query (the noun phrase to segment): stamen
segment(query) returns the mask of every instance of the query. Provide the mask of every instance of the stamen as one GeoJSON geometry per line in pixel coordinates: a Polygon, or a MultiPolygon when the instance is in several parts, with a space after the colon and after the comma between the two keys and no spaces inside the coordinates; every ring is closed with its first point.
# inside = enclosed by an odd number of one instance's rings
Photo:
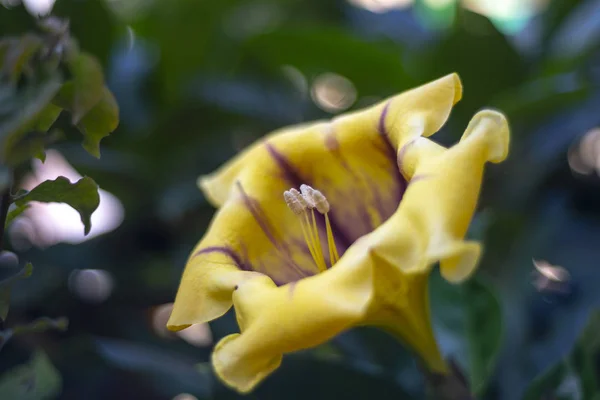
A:
{"type": "Polygon", "coordinates": [[[302,206],[304,210],[308,208],[309,208],[309,206],[306,200],[297,189],[293,188],[292,187],[289,191],[296,199],[302,206]]]}
{"type": "Polygon", "coordinates": [[[315,190],[313,188],[305,184],[300,185],[300,190],[304,199],[306,200],[308,207],[312,209],[313,208],[315,207],[314,201],[312,196],[312,192],[315,190]]]}
{"type": "Polygon", "coordinates": [[[319,212],[325,216],[329,252],[330,258],[332,265],[339,260],[339,256],[336,248],[330,221],[328,215],[330,208],[329,203],[324,195],[319,190],[311,189],[306,192],[310,195],[312,203],[313,203],[319,212]]]}
{"type": "Polygon", "coordinates": [[[314,188],[311,194],[312,194],[313,203],[314,203],[317,209],[321,214],[325,214],[329,212],[330,208],[329,202],[328,202],[326,198],[319,190],[314,190],[314,188]]]}
{"type": "Polygon", "coordinates": [[[301,196],[296,196],[292,191],[296,189],[293,189],[289,191],[284,191],[284,199],[289,208],[297,215],[301,215],[305,211],[306,207],[306,203],[301,196]],[[299,200],[302,199],[302,201],[299,200]]]}
{"type": "Polygon", "coordinates": [[[306,211],[308,207],[306,200],[296,189],[293,188],[284,192],[284,198],[288,206],[294,213],[300,217],[302,233],[310,253],[318,269],[322,272],[326,270],[326,265],[322,253],[319,239],[317,233],[316,239],[314,228],[311,224],[306,211]]]}
{"type": "Polygon", "coordinates": [[[328,243],[330,259],[332,265],[336,263],[339,259],[339,257],[335,243],[329,218],[327,213],[325,213],[326,228],[327,234],[328,243]]]}
{"type": "Polygon", "coordinates": [[[327,238],[330,262],[332,266],[340,259],[336,248],[330,221],[328,215],[330,209],[330,205],[325,196],[320,191],[304,184],[300,186],[300,192],[293,188],[283,193],[288,205],[296,215],[300,217],[303,234],[312,256],[320,271],[326,270],[326,264],[322,252],[321,245],[314,209],[316,208],[318,212],[324,215],[326,223],[327,238]],[[311,218],[308,214],[308,208],[311,212],[311,218]]]}
{"type": "MultiPolygon", "coordinates": [[[[329,209],[329,205],[323,194],[319,191],[306,184],[302,184],[300,187],[301,192],[303,197],[306,201],[307,205],[311,210],[312,218],[312,225],[313,235],[316,239],[320,245],[320,240],[318,232],[318,228],[316,223],[316,219],[314,213],[314,208],[317,208],[318,211],[323,214],[322,210],[323,210],[326,204],[327,211],[329,209]],[[319,205],[317,205],[317,201],[319,201],[319,205]]],[[[330,262],[332,266],[335,262],[333,258],[332,259],[331,245],[328,238],[328,243],[330,258],[330,262]]],[[[321,247],[319,244],[319,249],[320,257],[323,258],[321,247]]]]}
{"type": "Polygon", "coordinates": [[[323,255],[320,238],[319,236],[318,229],[314,212],[314,209],[311,209],[312,221],[313,240],[314,240],[317,246],[317,250],[318,256],[321,261],[322,265],[322,269],[325,270],[326,268],[326,264],[323,255]]]}

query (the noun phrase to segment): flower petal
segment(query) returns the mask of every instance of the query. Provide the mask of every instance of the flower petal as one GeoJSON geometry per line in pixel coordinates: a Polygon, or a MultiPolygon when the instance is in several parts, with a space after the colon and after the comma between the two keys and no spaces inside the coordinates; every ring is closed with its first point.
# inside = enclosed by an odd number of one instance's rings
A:
{"type": "Polygon", "coordinates": [[[324,342],[344,330],[362,320],[372,295],[372,271],[373,265],[368,253],[363,247],[360,251],[354,251],[352,257],[343,257],[335,267],[321,274],[296,282],[278,287],[266,276],[250,279],[239,285],[233,297],[237,317],[242,333],[228,336],[219,342],[214,351],[212,361],[217,375],[228,385],[243,393],[249,392],[258,383],[279,366],[283,354],[315,346],[324,342]]]}
{"type": "Polygon", "coordinates": [[[318,122],[275,132],[251,147],[213,174],[199,178],[199,184],[208,199],[217,206],[223,206],[231,196],[236,196],[237,186],[240,182],[245,191],[261,205],[268,218],[279,226],[288,219],[279,212],[280,208],[272,206],[281,203],[281,190],[307,184],[323,192],[331,205],[330,217],[338,250],[343,253],[355,240],[376,228],[395,212],[406,187],[406,179],[399,173],[396,153],[401,143],[415,136],[430,135],[439,129],[447,118],[454,103],[460,99],[462,91],[457,74],[452,74],[418,88],[402,93],[368,109],[338,117],[329,122],[318,122]],[[281,185],[263,183],[264,180],[278,180],[281,185]]]}
{"type": "Polygon", "coordinates": [[[427,268],[433,263],[440,261],[442,275],[449,281],[458,282],[465,279],[473,272],[480,254],[480,244],[462,241],[476,208],[485,162],[501,162],[508,154],[509,134],[507,121],[502,114],[494,111],[484,110],[477,114],[472,120],[459,143],[447,150],[422,137],[408,143],[399,151],[402,156],[402,172],[410,178],[410,184],[398,210],[376,233],[382,236],[381,255],[391,263],[406,270],[427,268]]]}
{"type": "Polygon", "coordinates": [[[209,248],[203,253],[193,255],[188,263],[184,272],[171,315],[167,324],[167,328],[174,331],[185,329],[191,325],[210,321],[226,313],[232,305],[231,295],[237,285],[242,282],[260,274],[239,270],[227,248],[209,248]]]}

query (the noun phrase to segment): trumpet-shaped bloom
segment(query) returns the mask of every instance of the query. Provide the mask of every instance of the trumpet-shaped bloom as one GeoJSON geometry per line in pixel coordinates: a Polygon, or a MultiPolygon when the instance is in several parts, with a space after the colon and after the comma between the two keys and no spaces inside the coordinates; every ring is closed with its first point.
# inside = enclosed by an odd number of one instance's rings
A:
{"type": "Polygon", "coordinates": [[[324,121],[283,129],[266,136],[211,175],[201,177],[199,183],[207,198],[219,208],[208,230],[191,255],[185,269],[168,326],[173,331],[215,319],[234,306],[240,333],[224,337],[215,347],[212,360],[215,371],[224,382],[240,392],[248,392],[280,365],[283,354],[319,345],[345,330],[358,325],[376,325],[396,335],[414,351],[432,371],[444,373],[447,368],[436,344],[430,321],[427,286],[431,266],[439,262],[442,275],[451,282],[461,282],[475,270],[481,250],[479,243],[463,240],[477,203],[485,162],[502,162],[508,153],[509,129],[503,114],[485,109],[474,116],[458,144],[446,149],[426,138],[443,126],[454,104],[461,99],[462,89],[458,76],[454,73],[412,90],[399,94],[372,107],[324,121]],[[289,189],[302,187],[303,193],[289,189]]]}

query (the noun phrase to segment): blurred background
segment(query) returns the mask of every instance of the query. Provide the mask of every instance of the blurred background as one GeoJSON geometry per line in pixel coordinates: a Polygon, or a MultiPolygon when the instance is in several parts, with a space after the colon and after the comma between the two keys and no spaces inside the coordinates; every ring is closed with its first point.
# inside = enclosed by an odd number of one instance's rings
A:
{"type": "MultiPolygon", "coordinates": [[[[507,114],[512,128],[512,152],[506,163],[488,168],[480,206],[469,235],[486,243],[477,283],[460,289],[443,283],[436,272],[432,277],[431,290],[436,331],[445,354],[456,360],[483,399],[522,399],[535,377],[554,366],[552,385],[529,399],[592,399],[571,353],[592,309],[600,303],[600,70],[600,0],[217,0],[22,0],[0,8],[0,35],[25,33],[35,25],[34,15],[52,14],[70,19],[71,32],[84,50],[96,56],[104,67],[106,79],[120,106],[120,127],[102,142],[102,159],[96,160],[83,150],[66,117],[58,119],[70,139],[53,146],[44,165],[34,161],[25,188],[61,175],[74,179],[87,174],[101,185],[101,205],[92,218],[92,233],[85,238],[78,214],[65,205],[35,205],[10,227],[7,246],[36,267],[33,276],[15,285],[7,325],[22,323],[43,316],[69,318],[69,330],[16,336],[0,352],[0,373],[11,373],[41,348],[44,352],[37,383],[40,398],[83,399],[241,399],[215,380],[208,363],[212,344],[237,329],[233,315],[174,334],[166,331],[165,325],[186,258],[207,227],[214,212],[195,185],[197,176],[211,171],[262,135],[282,126],[331,116],[367,105],[452,72],[460,73],[465,95],[436,139],[447,146],[458,139],[473,113],[482,107],[495,107],[507,114]]],[[[318,348],[286,357],[282,367],[247,399],[419,399],[424,397],[424,382],[411,356],[390,337],[374,329],[355,329],[318,348]]]]}

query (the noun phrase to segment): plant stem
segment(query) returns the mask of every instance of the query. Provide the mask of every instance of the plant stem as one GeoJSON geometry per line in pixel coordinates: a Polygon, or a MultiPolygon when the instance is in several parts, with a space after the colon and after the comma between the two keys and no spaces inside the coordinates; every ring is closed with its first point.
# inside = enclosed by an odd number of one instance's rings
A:
{"type": "Polygon", "coordinates": [[[425,372],[425,377],[428,384],[429,394],[429,398],[437,400],[475,400],[475,396],[470,392],[468,383],[458,365],[451,360],[449,361],[450,371],[446,374],[438,374],[425,372]]]}
{"type": "Polygon", "coordinates": [[[5,226],[8,213],[8,209],[11,203],[11,185],[5,189],[0,200],[0,251],[3,247],[3,242],[5,230],[5,226]]]}

